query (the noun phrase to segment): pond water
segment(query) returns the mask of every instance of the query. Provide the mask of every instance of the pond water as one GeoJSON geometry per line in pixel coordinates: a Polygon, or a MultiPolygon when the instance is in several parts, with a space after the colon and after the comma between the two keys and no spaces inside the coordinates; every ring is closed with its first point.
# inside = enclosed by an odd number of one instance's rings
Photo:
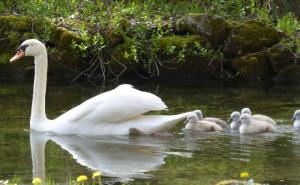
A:
{"type": "MultiPolygon", "coordinates": [[[[259,85],[207,85],[178,83],[157,85],[153,84],[136,85],[136,88],[152,92],[158,95],[166,102],[170,110],[162,114],[174,114],[199,109],[207,116],[217,116],[227,121],[230,113],[247,106],[251,108],[253,113],[262,113],[273,117],[278,123],[276,133],[241,136],[228,130],[218,133],[189,133],[182,131],[183,122],[171,131],[176,135],[172,138],[158,138],[142,136],[103,137],[91,138],[76,136],[60,136],[29,131],[29,122],[32,88],[32,82],[20,83],[2,83],[0,85],[0,179],[11,179],[15,176],[20,177],[23,184],[30,184],[32,176],[49,177],[62,184],[68,184],[70,178],[75,179],[78,175],[83,174],[90,176],[93,171],[99,170],[104,173],[103,184],[121,184],[125,182],[129,184],[214,184],[225,179],[239,179],[240,172],[248,172],[253,179],[257,182],[276,185],[281,184],[296,185],[300,184],[300,131],[292,129],[290,119],[295,109],[300,108],[300,87],[273,86],[259,85]]],[[[116,86],[99,87],[59,84],[49,84],[47,92],[46,109],[49,118],[54,118],[79,103],[101,92],[111,89],[116,86]]]]}

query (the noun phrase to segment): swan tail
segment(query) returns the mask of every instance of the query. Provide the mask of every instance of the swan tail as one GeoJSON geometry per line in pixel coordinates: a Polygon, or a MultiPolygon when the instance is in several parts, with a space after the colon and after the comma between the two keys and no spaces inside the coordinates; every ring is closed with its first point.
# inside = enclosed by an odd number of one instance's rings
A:
{"type": "Polygon", "coordinates": [[[167,115],[162,117],[161,115],[146,115],[143,117],[152,117],[152,122],[146,125],[150,125],[148,127],[138,128],[136,128],[140,130],[144,133],[148,135],[152,134],[157,132],[164,131],[171,129],[173,127],[178,124],[185,119],[186,119],[187,116],[193,112],[189,112],[180,114],[168,116],[167,115]]]}

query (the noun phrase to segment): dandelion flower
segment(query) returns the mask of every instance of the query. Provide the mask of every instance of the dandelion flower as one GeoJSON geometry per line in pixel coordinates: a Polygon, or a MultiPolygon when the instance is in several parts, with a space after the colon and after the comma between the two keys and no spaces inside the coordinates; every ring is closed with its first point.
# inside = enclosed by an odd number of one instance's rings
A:
{"type": "Polygon", "coordinates": [[[88,179],[87,176],[83,175],[81,175],[77,177],[77,182],[83,182],[87,180],[88,179]]]}
{"type": "Polygon", "coordinates": [[[240,178],[248,178],[249,176],[250,175],[246,172],[242,172],[241,174],[240,172],[240,178]]]}
{"type": "Polygon", "coordinates": [[[35,177],[32,182],[32,184],[37,185],[42,184],[42,181],[39,177],[35,177]]]}
{"type": "Polygon", "coordinates": [[[100,177],[102,175],[100,171],[97,171],[93,173],[92,178],[100,177]]]}

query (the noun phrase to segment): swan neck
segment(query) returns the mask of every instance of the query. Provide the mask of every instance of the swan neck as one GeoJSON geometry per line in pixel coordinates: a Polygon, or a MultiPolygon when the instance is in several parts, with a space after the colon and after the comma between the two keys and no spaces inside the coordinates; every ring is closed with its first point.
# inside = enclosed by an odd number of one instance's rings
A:
{"type": "Polygon", "coordinates": [[[30,126],[33,127],[35,123],[40,122],[47,120],[46,114],[45,111],[45,99],[46,93],[47,73],[48,62],[47,59],[47,55],[46,48],[45,50],[41,55],[37,56],[34,58],[35,68],[34,82],[33,93],[33,97],[32,102],[30,126]]]}

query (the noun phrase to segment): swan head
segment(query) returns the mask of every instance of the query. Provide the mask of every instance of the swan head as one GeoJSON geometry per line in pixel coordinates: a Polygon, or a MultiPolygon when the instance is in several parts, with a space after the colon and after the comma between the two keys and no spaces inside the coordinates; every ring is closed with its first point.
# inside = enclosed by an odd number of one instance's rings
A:
{"type": "Polygon", "coordinates": [[[34,39],[30,39],[26,40],[18,47],[16,55],[10,59],[10,62],[13,62],[18,60],[26,56],[30,56],[37,57],[46,52],[46,49],[43,43],[38,40],[34,39]]]}
{"type": "Polygon", "coordinates": [[[236,123],[240,121],[241,114],[237,111],[235,111],[231,113],[230,121],[232,121],[236,123]]]}
{"type": "Polygon", "coordinates": [[[187,116],[187,122],[191,123],[195,123],[199,120],[197,114],[195,113],[193,113],[187,116]]]}
{"type": "Polygon", "coordinates": [[[195,110],[194,112],[198,118],[198,120],[202,120],[203,119],[203,115],[201,110],[195,110]]]}
{"type": "Polygon", "coordinates": [[[295,111],[292,119],[293,121],[298,120],[300,120],[300,109],[295,111]]]}
{"type": "Polygon", "coordinates": [[[251,112],[250,108],[244,108],[241,110],[241,114],[249,114],[251,117],[251,112]]]}
{"type": "Polygon", "coordinates": [[[241,119],[240,117],[241,124],[250,124],[251,120],[251,116],[248,114],[242,114],[241,119]]]}

